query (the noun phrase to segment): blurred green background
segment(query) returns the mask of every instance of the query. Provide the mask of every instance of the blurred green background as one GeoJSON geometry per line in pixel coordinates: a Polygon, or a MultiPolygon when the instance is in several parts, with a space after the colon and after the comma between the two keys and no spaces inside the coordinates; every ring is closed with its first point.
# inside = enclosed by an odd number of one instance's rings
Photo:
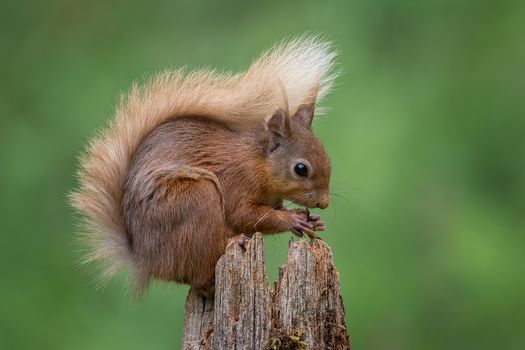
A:
{"type": "MultiPolygon", "coordinates": [[[[329,230],[323,236],[333,248],[347,311],[347,320],[355,349],[525,349],[525,1],[417,1],[359,0],[326,2],[316,1],[168,1],[2,1],[0,8],[0,253],[0,349],[176,349],[180,347],[186,286],[155,284],[141,303],[131,303],[126,288],[126,273],[97,292],[94,270],[78,264],[80,247],[75,243],[77,228],[65,196],[76,184],[77,158],[90,136],[110,118],[118,97],[134,80],[168,67],[191,66],[243,70],[262,51],[280,39],[307,31],[326,34],[340,51],[339,64],[343,73],[336,89],[325,102],[331,111],[314,125],[333,160],[333,191],[339,194],[323,214],[329,230]]],[[[266,238],[270,278],[275,280],[278,266],[284,262],[290,234],[266,238]]]]}

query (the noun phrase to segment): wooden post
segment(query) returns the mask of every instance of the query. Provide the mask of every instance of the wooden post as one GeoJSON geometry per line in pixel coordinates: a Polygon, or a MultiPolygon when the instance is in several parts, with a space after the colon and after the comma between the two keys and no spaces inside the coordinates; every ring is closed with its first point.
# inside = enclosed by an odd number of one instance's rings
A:
{"type": "Polygon", "coordinates": [[[344,320],[344,308],[339,288],[339,276],[333,264],[331,251],[327,244],[317,239],[309,242],[305,239],[290,244],[287,264],[279,269],[279,278],[271,290],[267,279],[264,252],[264,242],[260,233],[256,233],[245,249],[236,244],[231,244],[216,266],[215,298],[204,299],[191,289],[187,296],[183,346],[184,350],[252,349],[256,350],[303,349],[350,349],[349,335],[344,320]]]}

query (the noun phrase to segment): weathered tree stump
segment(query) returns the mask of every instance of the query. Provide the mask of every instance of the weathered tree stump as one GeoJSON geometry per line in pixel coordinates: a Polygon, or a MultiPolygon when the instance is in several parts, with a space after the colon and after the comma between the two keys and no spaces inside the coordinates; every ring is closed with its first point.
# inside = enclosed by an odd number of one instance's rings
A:
{"type": "Polygon", "coordinates": [[[183,346],[185,350],[226,349],[272,349],[350,349],[349,337],[344,318],[344,308],[339,287],[339,276],[333,264],[331,249],[325,243],[317,239],[309,242],[305,239],[290,244],[287,264],[279,269],[279,278],[271,290],[267,278],[265,265],[264,242],[260,233],[256,233],[245,249],[236,244],[231,244],[216,265],[215,298],[202,298],[191,289],[187,296],[183,346]]]}

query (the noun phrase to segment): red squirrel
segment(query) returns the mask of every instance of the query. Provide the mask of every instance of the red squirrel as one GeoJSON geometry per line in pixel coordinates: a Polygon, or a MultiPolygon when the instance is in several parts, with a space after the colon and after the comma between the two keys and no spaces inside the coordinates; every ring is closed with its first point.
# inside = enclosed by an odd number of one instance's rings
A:
{"type": "Polygon", "coordinates": [[[316,103],[328,92],[334,80],[333,65],[335,54],[330,49],[330,45],[314,36],[303,36],[278,45],[261,56],[246,72],[237,74],[217,73],[207,70],[187,73],[181,70],[164,72],[142,86],[134,85],[128,96],[122,99],[112,122],[91,141],[81,161],[79,174],[80,188],[72,194],[72,203],[84,216],[87,229],[85,236],[92,249],[86,260],[105,260],[109,262],[104,276],[109,277],[126,265],[132,268],[139,292],[145,289],[152,278],[189,284],[197,289],[208,289],[213,282],[215,263],[224,252],[228,242],[242,234],[251,235],[257,231],[267,234],[289,231],[301,236],[305,233],[312,237],[326,228],[319,216],[304,214],[303,210],[288,210],[283,204],[284,199],[308,208],[327,208],[329,200],[330,161],[323,147],[311,130],[316,103]]]}

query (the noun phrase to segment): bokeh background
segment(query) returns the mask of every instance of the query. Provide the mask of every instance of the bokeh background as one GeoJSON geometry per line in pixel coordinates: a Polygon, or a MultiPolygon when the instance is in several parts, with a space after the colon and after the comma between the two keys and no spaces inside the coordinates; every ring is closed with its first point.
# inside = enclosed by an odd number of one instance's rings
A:
{"type": "MultiPolygon", "coordinates": [[[[308,31],[328,35],[340,52],[339,63],[342,73],[336,89],[327,99],[328,115],[316,121],[315,128],[333,161],[333,191],[338,194],[323,215],[329,230],[323,235],[333,249],[347,311],[347,320],[355,349],[525,349],[525,1],[411,1],[407,0],[287,1],[121,1],[10,0],[0,3],[0,349],[179,349],[187,287],[156,283],[142,302],[130,303],[125,273],[98,292],[93,269],[78,264],[81,249],[75,242],[77,227],[65,197],[76,184],[77,157],[94,131],[102,127],[111,116],[119,94],[126,91],[132,82],[167,67],[216,67],[238,71],[246,68],[260,52],[281,39],[308,31]]],[[[270,278],[275,280],[278,266],[285,262],[289,233],[266,239],[270,278]]]]}

